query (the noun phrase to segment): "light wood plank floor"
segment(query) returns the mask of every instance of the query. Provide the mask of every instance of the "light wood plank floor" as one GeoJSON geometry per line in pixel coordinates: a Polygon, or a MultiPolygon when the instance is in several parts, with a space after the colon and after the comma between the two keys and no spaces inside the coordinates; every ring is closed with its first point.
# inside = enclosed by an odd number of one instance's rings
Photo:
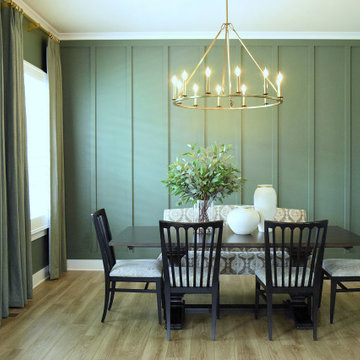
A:
{"type": "MultiPolygon", "coordinates": [[[[260,312],[259,320],[254,320],[252,312],[238,312],[223,314],[217,324],[217,341],[211,341],[211,317],[207,314],[187,314],[185,328],[179,331],[172,331],[172,341],[168,342],[163,326],[158,325],[155,294],[116,293],[113,308],[108,314],[104,325],[100,321],[103,304],[103,272],[91,272],[69,271],[60,280],[44,282],[35,289],[34,298],[24,309],[12,309],[11,313],[19,315],[3,320],[0,329],[0,360],[33,359],[62,359],[95,359],[259,359],[360,359],[360,293],[338,294],[334,325],[329,325],[329,284],[325,284],[318,331],[319,341],[312,341],[312,330],[295,330],[292,321],[283,310],[274,310],[273,342],[268,341],[265,309],[260,312]]],[[[221,276],[221,301],[225,303],[238,302],[253,302],[254,294],[254,276],[221,276]]]]}

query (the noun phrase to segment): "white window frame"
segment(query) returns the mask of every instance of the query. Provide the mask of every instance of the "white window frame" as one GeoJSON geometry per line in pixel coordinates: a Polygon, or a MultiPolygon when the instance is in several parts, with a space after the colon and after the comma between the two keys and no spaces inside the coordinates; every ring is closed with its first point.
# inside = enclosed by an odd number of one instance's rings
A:
{"type": "MultiPolygon", "coordinates": [[[[49,221],[50,213],[48,216],[42,215],[44,216],[39,216],[31,219],[31,242],[41,237],[45,236],[48,232],[49,225],[49,221]]],[[[48,81],[48,77],[47,73],[28,62],[24,60],[24,75],[25,71],[44,81],[48,81]]],[[[50,156],[50,147],[49,149],[49,158],[50,156]]],[[[49,213],[50,211],[50,203],[49,205],[49,213]]],[[[50,120],[50,113],[49,115],[49,122],[50,120]]],[[[50,173],[49,178],[50,180],[50,173]]],[[[50,172],[50,167],[49,170],[50,172]]],[[[50,188],[50,183],[49,186],[50,188]]]]}

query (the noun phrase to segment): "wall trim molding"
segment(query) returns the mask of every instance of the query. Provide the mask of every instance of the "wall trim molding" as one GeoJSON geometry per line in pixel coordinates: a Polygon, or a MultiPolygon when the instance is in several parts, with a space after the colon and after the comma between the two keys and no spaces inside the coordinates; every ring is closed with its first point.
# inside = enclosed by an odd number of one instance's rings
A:
{"type": "MultiPolygon", "coordinates": [[[[216,36],[216,32],[119,32],[93,33],[87,32],[89,33],[56,33],[60,40],[171,40],[212,39],[216,36]]],[[[360,32],[241,32],[240,35],[243,39],[298,39],[313,40],[317,39],[340,40],[360,40],[360,32]]],[[[236,39],[235,35],[231,33],[229,38],[236,39]]]]}
{"type": "Polygon", "coordinates": [[[33,289],[35,288],[47,279],[49,278],[49,266],[47,266],[45,267],[32,275],[33,285],[33,289]]]}
{"type": "Polygon", "coordinates": [[[101,259],[68,259],[67,262],[67,270],[78,271],[103,271],[103,264],[101,259]]]}
{"type": "MultiPolygon", "coordinates": [[[[17,0],[16,3],[23,9],[25,13],[47,30],[61,40],[162,40],[167,39],[171,40],[178,39],[213,39],[217,32],[106,32],[94,33],[90,32],[82,33],[68,33],[60,32],[49,23],[49,22],[22,0],[17,0]]],[[[360,32],[279,32],[267,31],[269,32],[240,32],[240,36],[244,39],[318,39],[341,40],[360,40],[360,32]]],[[[230,38],[236,39],[235,34],[231,33],[230,38]]]]}

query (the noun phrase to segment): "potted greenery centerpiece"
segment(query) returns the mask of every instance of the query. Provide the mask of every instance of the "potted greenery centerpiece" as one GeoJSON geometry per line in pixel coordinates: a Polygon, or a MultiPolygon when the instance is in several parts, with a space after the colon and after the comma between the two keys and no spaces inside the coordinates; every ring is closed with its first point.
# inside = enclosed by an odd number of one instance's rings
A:
{"type": "Polygon", "coordinates": [[[231,149],[231,145],[225,145],[202,147],[195,145],[188,145],[191,150],[179,156],[174,163],[169,164],[168,179],[162,181],[168,188],[171,194],[179,197],[179,205],[186,203],[190,203],[193,205],[199,201],[199,221],[208,221],[208,209],[210,204],[218,199],[221,203],[225,197],[241,189],[245,181],[240,175],[240,171],[232,165],[231,161],[232,157],[229,153],[231,149]]]}

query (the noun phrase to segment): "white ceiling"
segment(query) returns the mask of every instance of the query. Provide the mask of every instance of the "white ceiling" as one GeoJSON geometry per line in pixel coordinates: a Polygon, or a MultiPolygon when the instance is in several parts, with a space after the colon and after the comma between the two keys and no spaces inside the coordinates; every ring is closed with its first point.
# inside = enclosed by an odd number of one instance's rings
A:
{"type": "MultiPolygon", "coordinates": [[[[118,0],[14,0],[29,14],[61,39],[134,38],[211,38],[225,20],[225,0],[132,0],[128,1],[118,0]]],[[[360,39],[360,0],[272,0],[229,0],[229,19],[243,38],[355,38],[360,39]]]]}

